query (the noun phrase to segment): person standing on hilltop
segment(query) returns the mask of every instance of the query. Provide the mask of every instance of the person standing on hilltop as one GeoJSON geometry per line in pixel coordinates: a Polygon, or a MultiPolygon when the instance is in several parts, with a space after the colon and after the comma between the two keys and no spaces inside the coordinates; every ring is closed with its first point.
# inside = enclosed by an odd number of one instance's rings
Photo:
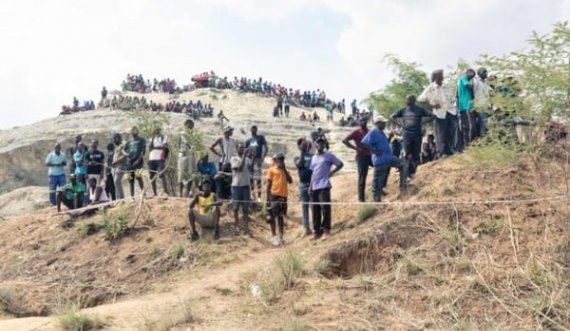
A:
{"type": "Polygon", "coordinates": [[[168,153],[169,144],[168,137],[161,133],[161,128],[157,127],[153,130],[153,135],[150,140],[149,149],[149,159],[148,163],[149,169],[149,176],[154,196],[158,196],[157,191],[157,187],[155,177],[158,175],[162,183],[164,194],[168,196],[168,188],[165,173],[166,169],[165,164],[168,153]]]}
{"type": "Polygon", "coordinates": [[[366,180],[369,168],[371,165],[371,152],[369,147],[361,142],[368,132],[367,119],[365,118],[360,118],[359,123],[359,127],[346,136],[342,143],[347,146],[347,147],[356,151],[356,159],[358,175],[358,198],[360,202],[364,202],[365,200],[366,180]],[[354,145],[349,142],[354,140],[354,145]]]}
{"type": "Polygon", "coordinates": [[[343,168],[343,162],[330,152],[325,151],[326,140],[322,137],[318,137],[315,142],[316,153],[312,158],[310,168],[312,172],[311,182],[309,188],[309,194],[313,203],[313,213],[314,239],[325,239],[330,236],[331,224],[331,195],[330,191],[332,186],[330,181],[330,177],[343,168]],[[331,171],[332,166],[336,167],[331,171]]]}
{"type": "Polygon", "coordinates": [[[107,98],[108,92],[105,86],[104,85],[101,91],[101,100],[105,100],[107,98]]]}
{"type": "Polygon", "coordinates": [[[475,133],[477,128],[477,116],[474,107],[474,88],[473,79],[475,76],[475,71],[472,69],[468,69],[464,74],[460,76],[457,82],[457,102],[460,119],[459,118],[462,135],[462,140],[460,146],[462,150],[468,147],[468,146],[475,137],[475,133]]]}
{"type": "Polygon", "coordinates": [[[311,234],[309,215],[309,205],[310,199],[309,192],[309,188],[311,181],[312,171],[310,167],[313,155],[311,152],[312,148],[312,144],[304,138],[299,138],[297,142],[297,146],[300,152],[300,155],[294,158],[294,162],[298,170],[299,182],[299,188],[300,200],[302,203],[303,227],[303,237],[307,236],[311,234]]]}
{"type": "Polygon", "coordinates": [[[474,78],[474,106],[477,112],[477,124],[476,136],[480,138],[486,135],[487,131],[487,123],[489,115],[490,101],[490,94],[492,90],[487,81],[488,74],[486,68],[482,67],[477,70],[477,77],[474,78]]]}
{"type": "Polygon", "coordinates": [[[113,143],[115,147],[112,160],[113,177],[113,181],[115,190],[115,198],[118,200],[125,198],[122,181],[126,168],[126,155],[122,152],[125,148],[125,144],[122,140],[121,134],[115,133],[113,136],[113,143]]]}
{"type": "Polygon", "coordinates": [[[184,127],[179,136],[179,146],[178,163],[177,168],[180,197],[186,197],[190,196],[193,180],[193,176],[196,169],[196,160],[193,147],[188,140],[188,135],[192,134],[194,127],[194,121],[191,119],[187,119],[184,123],[184,127]]]}
{"type": "Polygon", "coordinates": [[[384,132],[386,124],[386,119],[380,115],[375,117],[374,122],[375,128],[369,131],[362,139],[362,144],[367,145],[372,154],[372,163],[374,167],[374,175],[372,184],[373,198],[375,202],[380,202],[382,194],[390,168],[393,167],[398,168],[400,172],[400,189],[402,190],[406,187],[407,175],[407,168],[405,162],[401,159],[395,156],[391,150],[390,143],[384,132]]]}
{"type": "Polygon", "coordinates": [[[249,219],[249,210],[251,198],[250,188],[251,176],[255,160],[255,156],[251,157],[245,153],[245,146],[240,143],[237,147],[237,154],[231,157],[231,168],[233,173],[231,186],[232,192],[232,204],[236,229],[241,229],[247,234],[249,234],[249,229],[248,225],[249,219]],[[239,216],[240,206],[243,212],[242,225],[240,227],[239,216]]]}
{"type": "Polygon", "coordinates": [[[392,115],[392,121],[403,128],[403,146],[404,144],[405,157],[409,165],[409,171],[408,176],[413,177],[417,171],[417,166],[420,162],[420,157],[422,141],[422,121],[425,116],[429,119],[425,122],[428,122],[436,118],[432,113],[420,107],[416,106],[416,98],[413,94],[406,97],[406,107],[399,110],[392,115]]]}
{"type": "Polygon", "coordinates": [[[143,159],[145,154],[146,148],[146,144],[145,139],[139,136],[139,132],[136,126],[131,129],[131,133],[132,139],[127,142],[124,147],[122,152],[126,156],[127,160],[127,164],[126,170],[128,174],[129,185],[131,197],[135,198],[134,197],[134,183],[135,179],[136,179],[141,190],[143,190],[144,186],[142,177],[143,159]]]}
{"type": "Polygon", "coordinates": [[[257,186],[258,203],[260,201],[262,193],[262,179],[261,181],[262,173],[262,166],[265,158],[267,154],[268,150],[266,139],[264,135],[258,134],[258,129],[256,125],[251,126],[251,137],[245,143],[246,150],[247,149],[251,148],[255,154],[255,160],[253,174],[251,182],[251,192],[254,197],[257,186]]]}
{"type": "Polygon", "coordinates": [[[67,161],[66,155],[61,152],[61,147],[60,143],[56,143],[54,147],[54,151],[49,153],[45,160],[45,164],[48,168],[48,174],[49,200],[52,206],[55,206],[57,202],[56,197],[56,190],[64,186],[65,184],[65,168],[67,161]]]}
{"type": "Polygon", "coordinates": [[[438,157],[442,157],[453,154],[451,151],[454,146],[455,135],[455,131],[458,125],[457,112],[454,102],[454,98],[450,90],[449,86],[443,84],[444,76],[444,71],[440,69],[433,72],[431,77],[432,83],[426,87],[422,93],[418,98],[418,101],[427,103],[433,108],[433,113],[436,117],[435,127],[436,147],[438,157]]]}
{"type": "Polygon", "coordinates": [[[292,184],[292,178],[285,166],[285,154],[280,152],[273,156],[274,164],[268,171],[267,176],[267,200],[266,205],[270,212],[270,216],[268,219],[272,233],[272,240],[271,242],[273,246],[285,245],[286,243],[284,236],[284,218],[287,208],[288,184],[292,184]],[[276,221],[279,228],[279,239],[277,236],[276,221]]]}
{"type": "Polygon", "coordinates": [[[104,178],[104,173],[105,157],[104,153],[98,150],[98,140],[93,140],[91,144],[90,149],[86,152],[85,159],[87,163],[87,179],[95,178],[97,182],[97,186],[100,186],[103,178],[104,178]]]}
{"type": "Polygon", "coordinates": [[[231,158],[235,155],[236,147],[236,141],[232,138],[233,132],[233,128],[229,126],[223,129],[223,136],[219,138],[210,146],[210,150],[216,155],[220,158],[219,168],[221,169],[223,165],[230,162],[231,158]],[[221,153],[216,150],[216,146],[220,145],[221,153]]]}

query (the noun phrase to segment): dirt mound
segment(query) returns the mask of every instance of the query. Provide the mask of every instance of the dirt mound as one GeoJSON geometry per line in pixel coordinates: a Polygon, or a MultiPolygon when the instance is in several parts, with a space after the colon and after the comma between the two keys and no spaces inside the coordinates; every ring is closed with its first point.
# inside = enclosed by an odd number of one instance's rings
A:
{"type": "Polygon", "coordinates": [[[3,257],[3,266],[0,272],[1,285],[0,292],[17,295],[9,300],[13,303],[5,311],[16,316],[46,315],[54,312],[66,302],[79,302],[84,307],[91,307],[110,302],[127,295],[131,297],[166,286],[166,279],[204,263],[215,263],[222,256],[213,256],[213,252],[230,251],[255,244],[230,235],[232,228],[227,222],[221,229],[222,239],[216,244],[191,245],[188,240],[187,213],[188,201],[151,199],[148,203],[150,211],[145,217],[143,223],[134,228],[120,230],[134,219],[138,206],[132,202],[120,204],[106,212],[91,216],[83,216],[76,220],[63,216],[49,217],[54,212],[51,208],[23,217],[7,220],[1,229],[0,253],[3,257]]]}

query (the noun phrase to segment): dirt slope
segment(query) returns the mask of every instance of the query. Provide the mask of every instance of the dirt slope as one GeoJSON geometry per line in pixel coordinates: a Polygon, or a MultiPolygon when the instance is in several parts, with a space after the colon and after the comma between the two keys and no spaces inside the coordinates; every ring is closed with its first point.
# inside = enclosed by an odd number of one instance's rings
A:
{"type": "MultiPolygon", "coordinates": [[[[527,156],[505,163],[481,166],[471,153],[422,166],[406,199],[398,200],[393,175],[387,199],[398,203],[379,206],[334,205],[333,210],[334,235],[328,240],[317,242],[295,236],[299,233],[300,207],[292,202],[288,229],[289,249],[274,249],[267,246],[268,230],[261,217],[257,218],[253,239],[232,235],[231,220],[225,215],[222,239],[217,245],[206,241],[191,244],[185,241],[185,201],[172,200],[149,200],[150,213],[138,223],[136,229],[115,242],[105,241],[103,229],[82,237],[79,231],[88,223],[101,223],[101,215],[78,220],[72,228],[62,228],[65,218],[51,217],[49,208],[30,217],[10,220],[0,226],[1,289],[15,289],[12,308],[21,308],[20,313],[52,313],[67,300],[82,298],[84,304],[98,306],[84,309],[84,313],[102,319],[109,330],[160,330],[164,325],[193,330],[489,330],[565,330],[570,328],[570,289],[570,248],[567,152],[558,150],[527,156]]],[[[59,326],[56,316],[0,320],[1,330],[56,330],[59,326]]],[[[353,173],[334,178],[333,201],[355,201],[356,182],[353,173]]],[[[111,209],[108,218],[117,218],[123,208],[131,221],[137,209],[136,203],[111,209]]]]}

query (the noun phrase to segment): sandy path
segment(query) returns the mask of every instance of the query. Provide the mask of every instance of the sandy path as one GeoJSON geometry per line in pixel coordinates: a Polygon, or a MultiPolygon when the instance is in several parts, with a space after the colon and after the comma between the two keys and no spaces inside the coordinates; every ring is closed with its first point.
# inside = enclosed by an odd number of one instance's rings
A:
{"type": "MultiPolygon", "coordinates": [[[[262,325],[255,325],[255,321],[248,321],[238,309],[243,302],[240,285],[243,275],[248,272],[262,269],[270,265],[276,255],[280,254],[284,250],[270,248],[260,244],[255,249],[241,257],[241,261],[232,263],[224,267],[219,267],[215,269],[199,269],[187,276],[183,276],[177,283],[171,285],[171,288],[164,292],[148,294],[135,298],[81,310],[88,315],[96,315],[103,320],[108,322],[107,330],[136,330],[144,326],[145,322],[159,320],[173,311],[185,300],[189,300],[192,312],[198,321],[193,325],[192,330],[251,330],[262,329],[262,325]]],[[[60,330],[57,317],[35,317],[6,320],[0,320],[0,330],[12,331],[17,330],[60,330]]]]}

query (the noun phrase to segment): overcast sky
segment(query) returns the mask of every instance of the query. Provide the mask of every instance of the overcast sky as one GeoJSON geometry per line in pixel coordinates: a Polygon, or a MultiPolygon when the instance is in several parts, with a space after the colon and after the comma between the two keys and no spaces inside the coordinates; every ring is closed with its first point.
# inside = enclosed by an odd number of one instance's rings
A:
{"type": "Polygon", "coordinates": [[[473,59],[480,53],[501,54],[524,47],[528,36],[534,30],[542,34],[550,31],[552,23],[570,18],[570,0],[479,0],[475,1],[429,0],[189,0],[167,1],[151,0],[0,0],[0,97],[1,129],[26,124],[57,115],[62,104],[70,104],[73,97],[98,101],[101,86],[116,90],[127,73],[142,73],[145,78],[175,78],[179,84],[188,82],[195,73],[212,70],[221,75],[259,77],[294,88],[309,89],[323,89],[334,99],[359,99],[382,87],[391,77],[381,60],[386,53],[398,53],[404,60],[421,62],[426,71],[455,64],[458,58],[473,59]]]}

